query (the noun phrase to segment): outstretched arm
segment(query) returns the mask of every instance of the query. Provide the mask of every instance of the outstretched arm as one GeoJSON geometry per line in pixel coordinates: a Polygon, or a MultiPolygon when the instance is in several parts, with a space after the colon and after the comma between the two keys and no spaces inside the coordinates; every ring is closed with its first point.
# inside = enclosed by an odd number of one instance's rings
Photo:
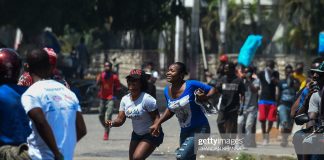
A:
{"type": "Polygon", "coordinates": [[[163,123],[168,120],[172,117],[173,117],[174,113],[172,112],[167,108],[164,112],[162,116],[162,117],[157,120],[156,118],[154,122],[154,123],[150,128],[152,134],[156,136],[158,135],[155,134],[153,134],[158,132],[161,125],[163,123]]]}
{"type": "Polygon", "coordinates": [[[123,125],[126,119],[126,116],[124,111],[119,111],[119,113],[116,119],[112,120],[108,120],[104,123],[109,127],[119,127],[123,125]]]}
{"type": "Polygon", "coordinates": [[[206,101],[214,95],[217,91],[213,86],[206,95],[203,90],[199,88],[198,90],[200,91],[197,93],[197,99],[200,101],[206,101]]]}
{"type": "MultiPolygon", "coordinates": [[[[158,123],[158,122],[160,118],[159,112],[158,109],[155,110],[151,112],[148,112],[153,122],[153,124],[158,123]]],[[[159,134],[159,128],[150,128],[150,133],[154,136],[158,136],[159,134]]]]}

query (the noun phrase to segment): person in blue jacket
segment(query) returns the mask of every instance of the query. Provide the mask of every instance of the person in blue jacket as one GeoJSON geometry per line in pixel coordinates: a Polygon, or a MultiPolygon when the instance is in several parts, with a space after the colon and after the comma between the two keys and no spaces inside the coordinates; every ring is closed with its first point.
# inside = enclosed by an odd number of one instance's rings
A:
{"type": "Polygon", "coordinates": [[[28,147],[26,143],[27,139],[31,132],[31,128],[29,126],[29,121],[20,100],[22,95],[28,87],[25,87],[16,85],[17,83],[20,72],[22,66],[20,57],[18,55],[13,49],[5,48],[1,48],[0,51],[0,159],[16,159],[29,160],[30,158],[27,153],[28,147]]]}
{"type": "Polygon", "coordinates": [[[205,115],[202,107],[195,102],[198,101],[202,102],[208,100],[216,92],[215,88],[198,81],[194,80],[184,80],[184,78],[187,73],[185,64],[179,62],[175,62],[169,66],[168,70],[166,74],[167,81],[172,84],[165,87],[164,92],[165,97],[167,102],[167,107],[162,117],[151,126],[151,130],[152,129],[157,132],[161,124],[169,119],[175,115],[178,119],[181,128],[180,137],[180,147],[177,151],[176,155],[177,159],[186,160],[196,159],[196,156],[194,150],[195,139],[194,138],[195,134],[199,133],[203,133],[210,134],[210,128],[209,123],[205,115]]]}

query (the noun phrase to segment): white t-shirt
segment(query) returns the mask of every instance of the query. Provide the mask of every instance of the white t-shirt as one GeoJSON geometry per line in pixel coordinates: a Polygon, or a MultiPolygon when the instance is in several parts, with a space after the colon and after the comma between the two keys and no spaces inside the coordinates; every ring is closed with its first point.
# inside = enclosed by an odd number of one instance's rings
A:
{"type": "Polygon", "coordinates": [[[158,108],[156,104],[156,100],[153,97],[146,93],[142,92],[139,98],[134,101],[131,100],[131,98],[130,94],[125,95],[122,99],[120,103],[120,107],[119,111],[124,111],[127,118],[133,119],[132,120],[132,124],[134,132],[139,135],[143,135],[147,133],[149,133],[149,128],[153,123],[152,119],[149,114],[148,112],[150,112],[154,111],[158,108]]]}
{"type": "MultiPolygon", "coordinates": [[[[24,107],[26,113],[35,108],[41,108],[45,115],[45,117],[51,128],[54,134],[56,142],[60,151],[64,156],[65,160],[73,160],[74,149],[77,141],[76,134],[76,112],[81,110],[78,99],[75,94],[60,83],[56,81],[52,80],[43,80],[37,82],[30,86],[26,92],[22,96],[21,100],[24,107]]],[[[29,147],[29,154],[33,160],[49,160],[54,159],[54,155],[40,136],[34,123],[31,120],[30,124],[32,131],[31,135],[27,138],[27,142],[29,147]]]]}

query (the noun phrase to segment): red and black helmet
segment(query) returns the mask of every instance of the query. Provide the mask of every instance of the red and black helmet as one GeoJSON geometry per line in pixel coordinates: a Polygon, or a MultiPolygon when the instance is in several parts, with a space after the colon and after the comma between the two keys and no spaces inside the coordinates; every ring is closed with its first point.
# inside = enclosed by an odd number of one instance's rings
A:
{"type": "Polygon", "coordinates": [[[16,51],[12,49],[8,48],[0,48],[0,83],[17,83],[21,69],[22,65],[21,59],[16,51]]]}

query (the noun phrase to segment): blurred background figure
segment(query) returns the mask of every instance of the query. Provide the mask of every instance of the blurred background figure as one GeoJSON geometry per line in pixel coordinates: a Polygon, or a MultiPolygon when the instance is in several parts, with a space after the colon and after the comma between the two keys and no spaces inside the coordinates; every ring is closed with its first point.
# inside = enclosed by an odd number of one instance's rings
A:
{"type": "Polygon", "coordinates": [[[73,45],[71,52],[69,56],[69,58],[71,61],[71,77],[73,78],[77,78],[77,71],[79,64],[79,58],[75,47],[73,45]]]}
{"type": "Polygon", "coordinates": [[[272,128],[273,124],[277,119],[276,114],[277,116],[276,93],[276,88],[278,84],[279,80],[279,72],[275,70],[275,64],[274,60],[268,60],[266,63],[266,67],[263,71],[259,72],[258,76],[260,80],[261,84],[261,91],[259,103],[258,105],[259,109],[259,121],[261,122],[261,126],[263,135],[263,145],[267,145],[269,142],[269,134],[272,128]],[[266,127],[266,123],[268,120],[268,127],[266,127]]]}
{"type": "Polygon", "coordinates": [[[159,80],[159,74],[155,69],[154,71],[154,66],[153,62],[148,62],[144,67],[143,69],[147,75],[148,81],[148,88],[147,92],[152,96],[155,98],[156,98],[156,88],[155,83],[158,78],[159,80]]]}
{"type": "Polygon", "coordinates": [[[117,58],[116,57],[112,59],[113,71],[115,73],[119,76],[119,65],[122,63],[118,62],[117,63],[117,58]]]}
{"type": "Polygon", "coordinates": [[[99,90],[98,97],[100,98],[99,111],[99,119],[102,125],[105,129],[103,140],[108,140],[109,138],[109,134],[110,128],[104,124],[106,121],[111,120],[115,103],[116,95],[120,90],[120,82],[118,76],[114,73],[112,71],[112,63],[110,62],[105,62],[104,65],[104,71],[97,75],[96,81],[98,86],[99,86],[99,90]]]}
{"type": "Polygon", "coordinates": [[[77,47],[76,46],[77,53],[79,60],[80,63],[79,68],[79,77],[80,79],[84,79],[84,75],[87,70],[90,59],[89,54],[87,48],[85,44],[85,40],[83,36],[82,38],[81,36],[80,41],[77,47]]]}
{"type": "Polygon", "coordinates": [[[218,80],[219,79],[223,76],[225,75],[225,70],[224,72],[225,65],[228,61],[228,56],[226,54],[222,54],[219,58],[220,63],[218,67],[217,66],[217,70],[216,75],[218,80]]]}
{"type": "Polygon", "coordinates": [[[292,75],[294,78],[298,80],[300,85],[299,89],[301,89],[305,87],[306,85],[306,81],[307,77],[305,76],[303,72],[304,70],[304,64],[303,62],[299,62],[296,64],[296,68],[292,75]]]}
{"type": "Polygon", "coordinates": [[[295,100],[295,98],[296,94],[299,89],[300,85],[299,81],[293,77],[293,68],[289,63],[285,68],[285,79],[280,80],[279,85],[278,83],[279,92],[277,100],[278,98],[278,104],[279,122],[281,126],[281,130],[282,138],[280,145],[285,148],[288,144],[288,137],[290,134],[292,130],[293,124],[292,118],[290,116],[291,108],[295,100]]]}
{"type": "Polygon", "coordinates": [[[245,100],[242,108],[238,117],[238,138],[244,138],[244,147],[256,147],[255,136],[254,137],[255,132],[255,128],[257,116],[258,106],[258,92],[260,89],[260,82],[258,78],[257,78],[255,74],[254,67],[252,66],[248,66],[250,67],[243,67],[242,70],[242,78],[246,89],[245,92],[245,100]],[[245,130],[245,138],[243,135],[244,128],[245,130]]]}
{"type": "Polygon", "coordinates": [[[245,87],[241,78],[236,76],[236,67],[234,63],[232,62],[227,62],[224,67],[224,71],[225,75],[217,82],[216,88],[217,90],[221,95],[220,105],[219,112],[217,119],[217,123],[220,134],[224,134],[224,136],[231,136],[229,137],[221,137],[224,138],[236,138],[238,117],[240,108],[241,108],[244,103],[244,101],[245,87]]]}

